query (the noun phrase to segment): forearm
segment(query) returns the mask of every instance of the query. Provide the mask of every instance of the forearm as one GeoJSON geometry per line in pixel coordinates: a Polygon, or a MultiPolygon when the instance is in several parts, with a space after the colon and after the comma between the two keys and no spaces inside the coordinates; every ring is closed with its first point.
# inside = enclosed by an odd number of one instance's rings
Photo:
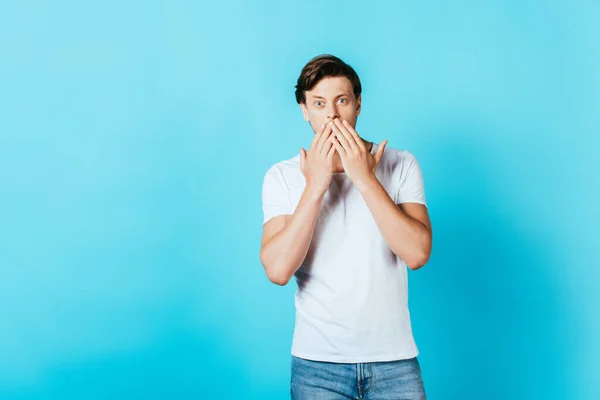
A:
{"type": "Polygon", "coordinates": [[[392,251],[412,269],[417,269],[427,263],[431,250],[431,232],[424,224],[408,215],[395,204],[377,178],[372,179],[365,183],[357,186],[377,225],[384,239],[392,251]]]}
{"type": "Polygon", "coordinates": [[[317,218],[324,196],[324,192],[306,186],[294,213],[285,227],[265,244],[261,252],[261,260],[271,281],[281,285],[285,285],[301,265],[305,258],[311,243],[317,218]]]}

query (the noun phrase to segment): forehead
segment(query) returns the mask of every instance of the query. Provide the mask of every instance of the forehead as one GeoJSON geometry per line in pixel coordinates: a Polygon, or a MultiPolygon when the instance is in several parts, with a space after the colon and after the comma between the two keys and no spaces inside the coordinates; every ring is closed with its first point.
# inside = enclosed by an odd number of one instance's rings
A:
{"type": "Polygon", "coordinates": [[[337,77],[326,77],[320,80],[311,90],[306,92],[308,94],[314,96],[323,96],[321,97],[334,96],[344,93],[350,94],[353,92],[352,85],[350,81],[347,77],[343,76],[337,77]]]}

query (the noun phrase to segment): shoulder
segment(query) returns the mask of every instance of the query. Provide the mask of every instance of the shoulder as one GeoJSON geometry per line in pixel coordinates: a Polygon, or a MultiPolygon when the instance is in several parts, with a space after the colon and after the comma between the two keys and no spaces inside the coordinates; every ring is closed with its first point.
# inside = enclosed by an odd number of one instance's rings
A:
{"type": "Polygon", "coordinates": [[[263,188],[269,189],[274,188],[281,188],[283,187],[288,190],[302,183],[303,176],[300,169],[300,153],[294,156],[294,157],[277,162],[269,167],[264,175],[263,188]]]}
{"type": "Polygon", "coordinates": [[[265,176],[277,175],[284,179],[287,176],[293,175],[298,172],[300,172],[300,153],[291,158],[287,159],[277,162],[269,167],[266,172],[265,176]]]}
{"type": "MultiPolygon", "coordinates": [[[[390,172],[399,172],[406,171],[410,166],[418,162],[415,155],[408,150],[404,149],[393,148],[386,145],[381,161],[380,160],[381,167],[385,169],[390,172]]],[[[373,152],[377,151],[379,145],[375,144],[376,147],[374,148],[373,152]]]]}
{"type": "Polygon", "coordinates": [[[403,149],[390,148],[386,146],[384,153],[388,153],[394,161],[405,163],[407,162],[409,163],[415,160],[416,160],[416,158],[413,153],[412,154],[409,150],[403,149]]]}

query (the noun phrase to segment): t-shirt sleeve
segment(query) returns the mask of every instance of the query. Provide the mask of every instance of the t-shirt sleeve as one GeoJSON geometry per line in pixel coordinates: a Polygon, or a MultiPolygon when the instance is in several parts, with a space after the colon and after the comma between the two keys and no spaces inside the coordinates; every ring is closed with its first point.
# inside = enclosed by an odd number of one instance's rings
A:
{"type": "Polygon", "coordinates": [[[263,224],[275,216],[287,214],[293,214],[292,206],[288,194],[289,191],[281,171],[278,167],[272,166],[266,173],[264,179],[262,189],[262,204],[264,217],[263,220],[263,224]]]}
{"type": "Polygon", "coordinates": [[[403,170],[397,190],[395,203],[398,204],[411,202],[423,204],[427,207],[425,196],[422,171],[418,161],[415,156],[407,152],[405,162],[406,167],[403,170]]]}

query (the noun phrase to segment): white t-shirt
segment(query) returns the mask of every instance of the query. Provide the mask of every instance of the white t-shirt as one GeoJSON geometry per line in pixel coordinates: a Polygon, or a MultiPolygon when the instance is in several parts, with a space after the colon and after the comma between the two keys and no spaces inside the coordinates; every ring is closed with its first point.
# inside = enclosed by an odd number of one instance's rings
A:
{"type": "MultiPolygon", "coordinates": [[[[347,363],[389,361],[417,357],[418,351],[412,333],[408,304],[407,266],[387,245],[359,191],[345,173],[335,173],[323,200],[308,253],[303,263],[294,275],[298,286],[295,296],[296,318],[291,354],[309,360],[347,363]]],[[[396,204],[407,202],[426,204],[421,169],[415,157],[407,151],[386,147],[376,171],[376,177],[396,204]]],[[[293,158],[279,162],[269,168],[264,178],[262,196],[264,216],[264,223],[276,215],[293,214],[305,187],[305,179],[300,169],[300,153],[293,158]]],[[[375,155],[378,145],[374,143],[371,153],[375,155]]]]}

